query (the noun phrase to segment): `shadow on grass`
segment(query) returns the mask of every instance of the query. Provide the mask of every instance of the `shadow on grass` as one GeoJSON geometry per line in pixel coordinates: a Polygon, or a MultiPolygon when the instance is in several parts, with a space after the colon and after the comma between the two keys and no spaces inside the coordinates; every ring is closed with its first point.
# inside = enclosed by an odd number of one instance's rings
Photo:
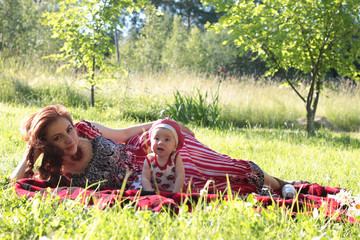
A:
{"type": "Polygon", "coordinates": [[[0,101],[4,102],[21,104],[28,105],[42,106],[46,105],[55,104],[62,104],[66,106],[88,106],[90,97],[80,93],[74,90],[67,84],[62,83],[57,85],[44,85],[40,87],[33,87],[28,85],[28,84],[16,79],[10,80],[5,84],[1,84],[3,85],[1,91],[0,101]]]}
{"type": "MultiPolygon", "coordinates": [[[[331,142],[335,145],[333,146],[340,146],[349,147],[351,146],[352,148],[359,149],[360,147],[360,139],[351,137],[349,134],[340,134],[340,136],[332,136],[330,135],[332,134],[325,133],[324,139],[327,139],[325,140],[331,142]],[[328,136],[329,134],[330,136],[328,136]]],[[[323,138],[323,133],[319,133],[315,138],[323,138]]]]}
{"type": "Polygon", "coordinates": [[[281,141],[288,142],[296,144],[303,144],[308,145],[312,144],[321,146],[322,145],[337,147],[343,147],[347,148],[350,147],[354,149],[360,149],[360,139],[353,137],[348,133],[340,133],[329,130],[321,129],[317,131],[315,136],[309,137],[308,136],[306,131],[298,130],[267,129],[265,128],[248,129],[244,128],[240,130],[243,135],[250,138],[253,133],[256,133],[257,136],[270,141],[276,139],[281,141]]]}

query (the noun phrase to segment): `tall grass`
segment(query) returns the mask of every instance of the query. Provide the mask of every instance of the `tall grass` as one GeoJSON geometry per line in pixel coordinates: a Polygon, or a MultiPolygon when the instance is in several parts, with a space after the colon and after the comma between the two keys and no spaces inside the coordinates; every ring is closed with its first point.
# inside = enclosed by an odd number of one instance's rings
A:
{"type": "Polygon", "coordinates": [[[203,97],[199,89],[197,89],[195,97],[191,96],[184,96],[178,91],[174,92],[175,104],[168,104],[168,107],[163,111],[163,115],[167,115],[174,120],[179,121],[185,124],[193,123],[202,126],[210,126],[215,127],[221,124],[218,120],[220,113],[220,109],[218,103],[219,96],[217,94],[210,102],[208,99],[208,95],[207,91],[203,97]]]}
{"type": "Polygon", "coordinates": [[[334,124],[344,130],[349,131],[359,131],[360,129],[360,91],[360,84],[356,85],[351,81],[342,80],[344,81],[337,87],[338,91],[331,91],[327,90],[325,93],[326,98],[322,98],[320,104],[325,106],[321,110],[321,114],[327,117],[334,124]]]}
{"type": "MultiPolygon", "coordinates": [[[[252,126],[275,128],[286,128],[286,122],[306,115],[305,107],[303,103],[290,88],[282,87],[279,82],[262,79],[255,79],[251,76],[231,76],[223,80],[213,75],[182,70],[168,72],[146,73],[130,72],[127,77],[120,75],[115,79],[110,79],[106,83],[95,85],[95,94],[96,108],[105,111],[109,108],[116,107],[119,111],[117,117],[143,120],[153,120],[165,116],[161,114],[168,105],[176,105],[174,94],[178,93],[182,97],[187,96],[197,98],[194,89],[200,89],[201,96],[207,96],[207,101],[212,102],[215,96],[220,110],[219,122],[225,122],[239,127],[252,126]]],[[[47,62],[41,63],[28,59],[21,61],[0,59],[0,101],[40,106],[57,103],[63,104],[67,106],[79,106],[88,107],[90,100],[90,92],[88,83],[80,75],[75,78],[74,74],[70,71],[54,73],[55,65],[47,62]]],[[[360,126],[360,87],[348,84],[344,79],[335,87],[337,91],[325,89],[319,103],[317,115],[327,117],[329,121],[343,131],[358,131],[360,126]]],[[[304,85],[298,90],[305,96],[307,86],[304,85]]]]}
{"type": "Polygon", "coordinates": [[[182,208],[178,216],[173,216],[167,212],[155,213],[148,211],[137,211],[129,207],[122,209],[118,207],[101,211],[96,208],[85,208],[76,201],[68,201],[60,205],[56,204],[56,200],[35,198],[29,201],[12,198],[13,203],[5,206],[4,201],[0,200],[2,207],[8,208],[12,205],[14,212],[9,216],[3,216],[4,222],[0,223],[2,233],[0,233],[4,239],[137,239],[300,239],[328,239],[345,239],[357,238],[358,228],[350,225],[338,223],[329,223],[321,217],[299,216],[297,220],[292,219],[290,215],[285,214],[283,210],[277,211],[263,211],[260,215],[240,201],[223,202],[215,204],[211,203],[205,210],[197,209],[190,214],[182,208]]]}

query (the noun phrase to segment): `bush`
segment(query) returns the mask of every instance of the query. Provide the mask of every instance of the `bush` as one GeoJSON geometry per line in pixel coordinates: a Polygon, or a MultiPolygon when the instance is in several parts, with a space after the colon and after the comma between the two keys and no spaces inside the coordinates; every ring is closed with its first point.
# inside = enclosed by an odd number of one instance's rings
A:
{"type": "Polygon", "coordinates": [[[166,115],[175,120],[187,124],[191,122],[201,126],[216,126],[220,123],[218,121],[220,113],[219,102],[219,97],[218,90],[210,103],[208,100],[208,95],[207,91],[203,96],[197,88],[197,93],[195,97],[183,95],[178,91],[174,92],[175,103],[171,105],[169,103],[167,108],[163,111],[162,115],[166,115]]]}

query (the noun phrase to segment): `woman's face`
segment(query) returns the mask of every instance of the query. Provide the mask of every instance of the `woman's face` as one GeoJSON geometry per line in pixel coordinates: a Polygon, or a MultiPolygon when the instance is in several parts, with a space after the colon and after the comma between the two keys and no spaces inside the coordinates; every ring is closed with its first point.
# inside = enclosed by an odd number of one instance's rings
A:
{"type": "Polygon", "coordinates": [[[64,156],[72,156],[76,154],[78,149],[78,137],[76,132],[72,124],[65,118],[61,117],[46,127],[46,133],[45,137],[48,142],[62,150],[63,150],[64,154],[64,156]]]}

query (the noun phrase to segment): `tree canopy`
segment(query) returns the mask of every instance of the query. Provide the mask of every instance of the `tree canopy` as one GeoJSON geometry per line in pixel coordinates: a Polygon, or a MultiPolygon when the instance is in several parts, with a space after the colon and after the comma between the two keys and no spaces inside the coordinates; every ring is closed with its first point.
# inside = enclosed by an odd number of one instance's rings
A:
{"type": "Polygon", "coordinates": [[[217,22],[222,13],[217,13],[215,8],[210,6],[204,6],[201,0],[150,0],[150,3],[154,5],[156,9],[166,12],[176,16],[180,16],[187,27],[189,28],[193,26],[196,26],[202,29],[207,22],[217,22]]]}
{"type": "Polygon", "coordinates": [[[249,0],[224,1],[220,0],[205,0],[206,3],[215,6],[217,10],[226,13],[220,19],[219,24],[211,25],[216,32],[223,28],[228,29],[234,37],[233,42],[239,46],[244,46],[246,50],[250,50],[254,52],[266,62],[269,68],[268,74],[273,74],[279,70],[306,106],[308,123],[308,134],[314,134],[314,119],[321,91],[324,85],[326,73],[333,69],[342,75],[358,81],[360,75],[355,63],[359,62],[360,50],[359,32],[360,3],[356,0],[323,0],[319,1],[307,0],[265,0],[260,3],[249,0]],[[287,76],[290,69],[296,69],[299,76],[303,77],[309,75],[309,88],[306,97],[297,91],[294,81],[287,76]]]}

